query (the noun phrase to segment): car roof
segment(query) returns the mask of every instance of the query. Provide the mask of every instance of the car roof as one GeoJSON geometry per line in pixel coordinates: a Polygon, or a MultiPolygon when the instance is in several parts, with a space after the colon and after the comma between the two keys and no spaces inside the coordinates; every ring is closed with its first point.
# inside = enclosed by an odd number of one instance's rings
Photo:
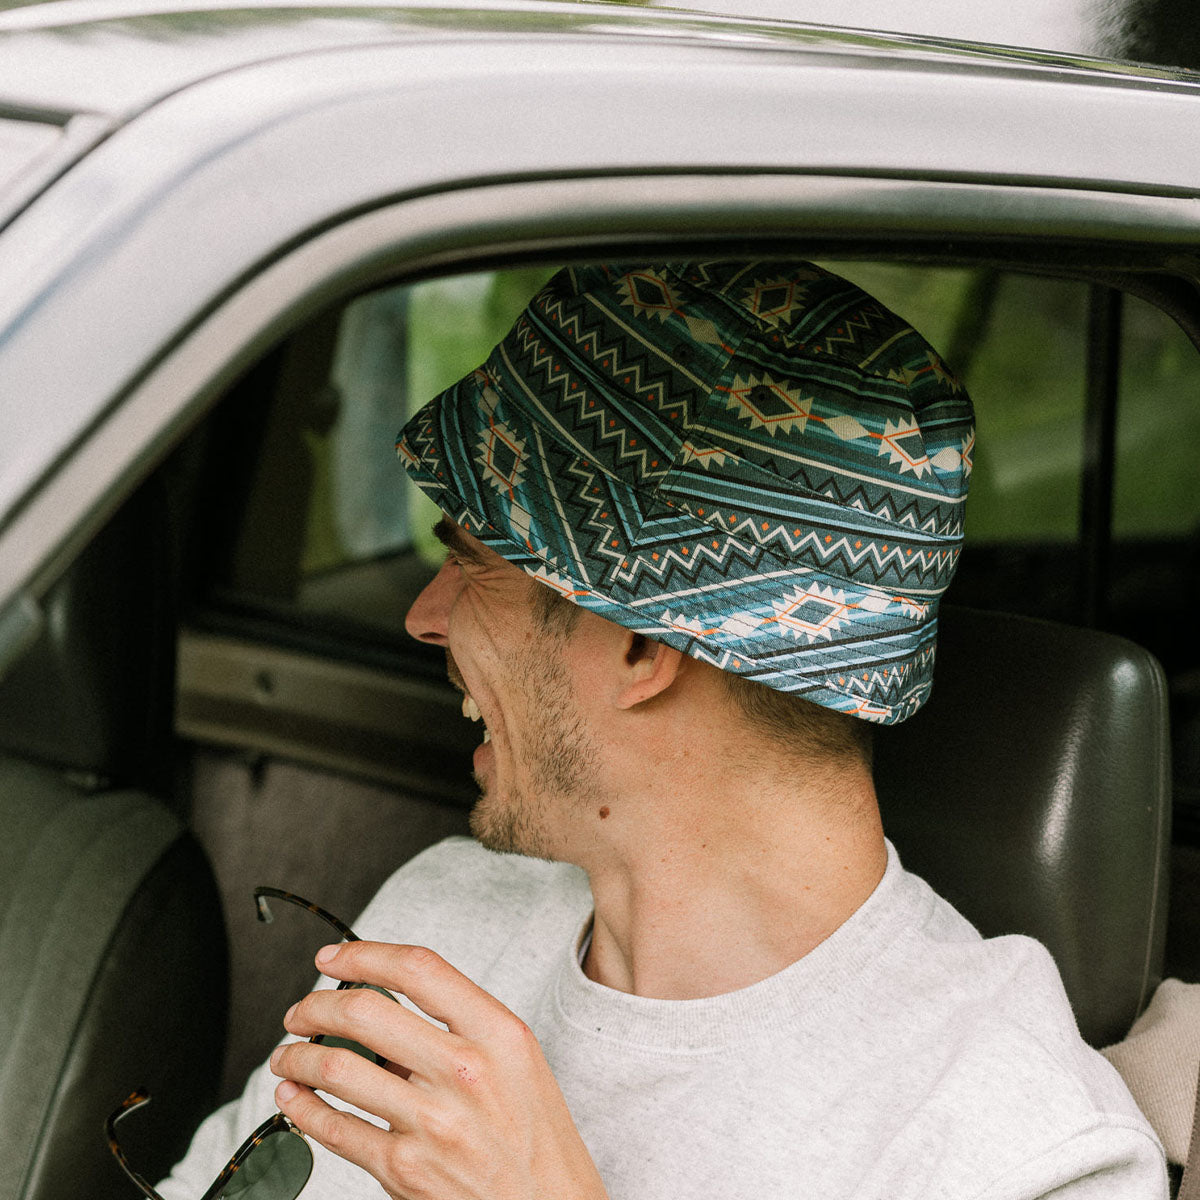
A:
{"type": "MultiPolygon", "coordinates": [[[[839,25],[721,15],[674,8],[649,8],[620,3],[576,3],[569,0],[476,0],[451,4],[436,0],[317,0],[308,4],[301,0],[209,0],[197,4],[126,0],[62,0],[0,9],[0,112],[44,113],[60,121],[79,112],[126,118],[156,101],[195,82],[237,68],[302,54],[395,41],[462,39],[506,34],[584,36],[606,40],[660,38],[720,42],[730,47],[792,49],[834,56],[880,56],[943,67],[955,62],[989,65],[996,71],[1041,65],[1052,70],[1136,76],[1145,79],[1185,79],[1189,73],[1178,69],[1120,63],[1066,50],[1075,42],[1086,52],[1113,47],[1080,27],[1069,37],[1062,22],[1031,23],[1053,50],[934,38],[904,28],[927,29],[920,4],[890,6],[885,19],[897,31],[881,33],[851,25],[872,15],[863,3],[832,6],[824,0],[799,0],[790,15],[830,19],[842,8],[839,25]]],[[[997,36],[1019,32],[1002,24],[997,36]]],[[[755,7],[760,0],[734,0],[755,7]]]]}
{"type": "Polygon", "coordinates": [[[96,515],[168,436],[166,420],[185,423],[282,328],[337,295],[409,273],[520,251],[552,256],[566,246],[725,245],[732,239],[896,237],[917,247],[961,238],[1103,245],[1105,266],[1123,269],[1183,253],[1200,244],[1195,204],[1200,178],[1194,135],[1200,75],[1061,54],[612,4],[518,0],[490,3],[236,3],[214,0],[193,8],[143,0],[68,0],[0,11],[0,271],[11,283],[0,296],[0,369],[24,388],[0,423],[7,451],[0,468],[0,535],[10,547],[0,578],[0,602],[28,583],[35,598],[76,546],[65,540],[47,560],[43,514],[56,508],[67,538],[83,536],[46,480],[58,481],[96,515]],[[224,349],[194,368],[183,350],[207,338],[224,349]],[[68,354],[44,351],[59,329],[74,332],[68,354]],[[98,461],[110,484],[75,487],[98,461]],[[179,365],[197,374],[153,387],[179,365]]]}

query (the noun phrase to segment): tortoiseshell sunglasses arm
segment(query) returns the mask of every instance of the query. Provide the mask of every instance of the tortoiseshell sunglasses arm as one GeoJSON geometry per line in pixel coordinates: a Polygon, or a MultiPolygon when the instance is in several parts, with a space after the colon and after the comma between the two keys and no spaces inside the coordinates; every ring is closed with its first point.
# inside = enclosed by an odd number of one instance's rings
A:
{"type": "Polygon", "coordinates": [[[361,940],[345,923],[327,911],[301,896],[275,888],[259,886],[253,890],[257,908],[258,919],[265,923],[271,923],[274,918],[267,903],[267,897],[280,899],[306,909],[323,920],[339,933],[340,937],[348,942],[361,940]]]}
{"type": "MultiPolygon", "coordinates": [[[[110,1150],[127,1176],[141,1191],[148,1200],[164,1200],[130,1165],[116,1138],[114,1127],[125,1115],[149,1102],[149,1093],[142,1088],[130,1093],[118,1109],[108,1117],[105,1127],[110,1150]]],[[[269,923],[274,919],[267,902],[268,897],[285,901],[306,909],[326,922],[345,941],[361,940],[346,924],[332,914],[300,896],[276,888],[256,887],[254,893],[259,921],[269,923]]],[[[283,1114],[277,1113],[256,1130],[239,1150],[206,1194],[206,1198],[219,1190],[245,1159],[256,1143],[278,1128],[294,1128],[283,1114]]],[[[325,1036],[320,1034],[309,1040],[322,1045],[325,1036]]],[[[338,989],[364,985],[341,982],[338,989]]],[[[372,1058],[378,1063],[383,1061],[377,1054],[372,1058]]]]}
{"type": "Polygon", "coordinates": [[[129,1179],[136,1184],[148,1200],[163,1200],[160,1194],[138,1173],[129,1164],[123,1151],[116,1138],[114,1127],[126,1114],[148,1103],[150,1099],[149,1095],[144,1089],[137,1089],[126,1098],[118,1109],[107,1118],[105,1125],[110,1150],[129,1179]]]}

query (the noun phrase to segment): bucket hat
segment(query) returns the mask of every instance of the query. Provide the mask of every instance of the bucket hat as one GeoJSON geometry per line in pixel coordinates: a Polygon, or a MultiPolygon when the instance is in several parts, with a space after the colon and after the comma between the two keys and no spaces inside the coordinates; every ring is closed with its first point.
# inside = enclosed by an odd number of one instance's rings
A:
{"type": "Polygon", "coordinates": [[[938,604],[958,561],[974,437],[972,405],[959,382],[921,335],[855,285],[810,263],[697,263],[567,268],[554,275],[483,364],[417,412],[398,436],[397,453],[415,483],[469,533],[575,604],[722,669],[873,722],[894,723],[916,712],[931,688],[938,604]]]}

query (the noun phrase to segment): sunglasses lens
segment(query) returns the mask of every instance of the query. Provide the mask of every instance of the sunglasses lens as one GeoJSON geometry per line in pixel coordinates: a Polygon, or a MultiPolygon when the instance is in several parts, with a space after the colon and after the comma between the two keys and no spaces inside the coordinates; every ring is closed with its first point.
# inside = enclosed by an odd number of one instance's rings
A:
{"type": "Polygon", "coordinates": [[[278,1129],[269,1133],[255,1145],[213,1200],[295,1200],[307,1182],[313,1166],[312,1154],[306,1141],[299,1133],[288,1129],[278,1129]]]}

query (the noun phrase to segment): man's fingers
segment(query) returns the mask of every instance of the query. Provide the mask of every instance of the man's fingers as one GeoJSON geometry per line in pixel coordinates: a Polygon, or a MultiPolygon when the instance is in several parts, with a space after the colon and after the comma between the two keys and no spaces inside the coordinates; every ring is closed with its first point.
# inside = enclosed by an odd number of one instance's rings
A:
{"type": "MultiPolygon", "coordinates": [[[[273,1074],[309,1089],[325,1092],[365,1112],[369,1112],[387,1122],[393,1129],[404,1130],[412,1128],[415,1109],[420,1107],[421,1098],[411,1084],[347,1049],[326,1047],[306,1042],[298,1042],[279,1047],[272,1055],[270,1064],[273,1074]]],[[[292,1117],[307,1133],[308,1129],[299,1119],[292,1117]]],[[[329,1119],[331,1130],[340,1123],[329,1119]]]]}
{"type": "Polygon", "coordinates": [[[365,988],[321,989],[302,999],[285,1017],[286,1029],[303,1037],[321,1033],[356,1042],[413,1071],[408,1081],[347,1049],[304,1042],[287,1043],[273,1055],[272,1070],[288,1079],[275,1093],[281,1109],[312,1139],[370,1172],[392,1197],[494,1197],[502,1195],[603,1196],[603,1187],[534,1035],[516,1015],[432,952],[421,947],[354,942],[318,956],[318,965],[328,977],[403,993],[419,1011],[365,988]],[[371,1120],[332,1108],[322,1096],[351,1104],[371,1120]],[[376,1119],[389,1123],[389,1131],[370,1124],[376,1119]]]}
{"type": "Polygon", "coordinates": [[[309,1087],[289,1080],[279,1085],[275,1095],[276,1103],[301,1131],[334,1153],[366,1169],[387,1157],[393,1135],[354,1114],[335,1109],[324,1101],[309,1087]]]}
{"type": "Polygon", "coordinates": [[[445,1051],[441,1043],[450,1036],[426,1019],[395,1001],[371,990],[355,988],[336,990],[324,989],[311,993],[295,1005],[285,1016],[284,1025],[289,1032],[305,1038],[320,1034],[356,1042],[392,1063],[428,1076],[436,1070],[445,1051]]]}
{"type": "Polygon", "coordinates": [[[325,975],[341,980],[370,983],[403,993],[425,1013],[444,1024],[452,1032],[471,1039],[492,1037],[517,1019],[506,1007],[435,953],[426,947],[359,941],[325,948],[317,954],[317,966],[325,975]]]}

